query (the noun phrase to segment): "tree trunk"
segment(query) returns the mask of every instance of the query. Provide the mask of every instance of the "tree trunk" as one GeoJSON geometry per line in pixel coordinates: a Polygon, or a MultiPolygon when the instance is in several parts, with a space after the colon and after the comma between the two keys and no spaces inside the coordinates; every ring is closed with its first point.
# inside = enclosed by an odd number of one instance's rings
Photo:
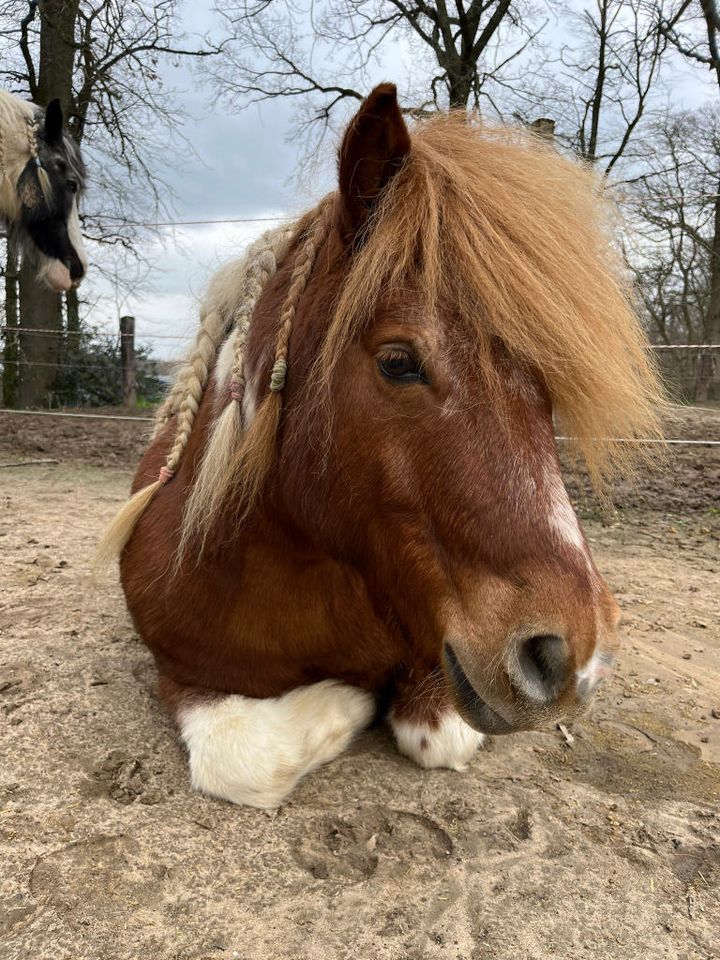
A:
{"type": "Polygon", "coordinates": [[[59,334],[62,328],[61,300],[59,296],[37,281],[34,267],[28,258],[24,258],[19,272],[19,301],[22,326],[30,331],[20,333],[20,351],[22,359],[21,376],[18,392],[18,402],[21,407],[28,408],[50,405],[53,397],[53,386],[57,371],[59,347],[59,334]],[[47,334],[35,332],[48,330],[47,334]]]}
{"type": "MultiPolygon", "coordinates": [[[[710,294],[708,304],[705,327],[705,339],[707,343],[714,344],[720,343],[720,182],[718,188],[718,195],[715,201],[714,229],[710,276],[710,294]]],[[[710,395],[710,389],[717,366],[717,351],[704,351],[698,356],[696,374],[694,402],[706,402],[710,395]]]]}
{"type": "Polygon", "coordinates": [[[459,64],[455,70],[448,68],[448,79],[449,105],[450,109],[467,110],[472,86],[474,65],[469,68],[467,66],[459,64]]]}
{"type": "Polygon", "coordinates": [[[17,246],[11,237],[8,237],[5,271],[5,318],[3,383],[2,388],[4,406],[10,408],[16,407],[18,398],[19,370],[18,362],[20,354],[18,337],[18,333],[12,332],[19,324],[18,297],[18,255],[17,246]]]}
{"type": "Polygon", "coordinates": [[[38,84],[36,101],[44,107],[52,98],[59,98],[66,118],[71,114],[73,106],[72,95],[72,82],[75,51],[75,29],[79,6],[79,0],[41,0],[39,7],[41,22],[38,84]]]}

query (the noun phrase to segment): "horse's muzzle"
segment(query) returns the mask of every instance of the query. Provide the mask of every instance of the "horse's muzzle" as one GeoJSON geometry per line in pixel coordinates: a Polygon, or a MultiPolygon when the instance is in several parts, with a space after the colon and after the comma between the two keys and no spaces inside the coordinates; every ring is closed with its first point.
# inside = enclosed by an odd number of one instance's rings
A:
{"type": "Polygon", "coordinates": [[[545,635],[524,640],[515,652],[500,684],[494,678],[492,704],[480,694],[468,676],[451,644],[444,644],[443,659],[445,672],[452,684],[459,712],[470,725],[483,733],[496,735],[537,728],[548,722],[577,712],[610,670],[613,658],[611,652],[597,651],[582,670],[572,671],[565,641],[558,637],[545,635]]]}
{"type": "Polygon", "coordinates": [[[480,697],[467,676],[450,644],[445,644],[444,655],[446,672],[453,684],[458,700],[458,706],[461,714],[475,729],[488,734],[504,734],[514,732],[518,727],[494,709],[484,700],[480,697]]]}

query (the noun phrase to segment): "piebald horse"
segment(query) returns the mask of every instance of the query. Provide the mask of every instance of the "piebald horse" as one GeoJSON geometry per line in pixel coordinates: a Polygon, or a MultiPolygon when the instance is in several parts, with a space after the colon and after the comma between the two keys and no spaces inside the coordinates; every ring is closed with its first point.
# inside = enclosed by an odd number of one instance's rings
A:
{"type": "Polygon", "coordinates": [[[121,581],[136,628],[157,659],[160,697],[173,714],[188,752],[192,784],[200,791],[239,803],[272,808],[281,803],[304,774],[338,755],[384,702],[399,750],[425,768],[464,769],[486,735],[532,729],[580,711],[609,668],[617,645],[618,608],[594,563],[561,478],[552,418],[569,434],[597,482],[626,467],[633,448],[603,438],[655,435],[659,389],[603,218],[603,205],[594,176],[526,133],[492,129],[453,115],[422,121],[408,132],[391,85],[375,88],[348,127],[340,150],[338,189],[290,229],[266,234],[243,260],[224,269],[211,285],[195,347],[161,411],[155,437],[137,471],[133,494],[106,535],[100,554],[120,553],[121,581]]]}
{"type": "Polygon", "coordinates": [[[0,90],[0,217],[16,235],[25,256],[32,258],[38,277],[56,292],[65,292],[80,283],[87,270],[87,258],[83,244],[78,213],[78,201],[84,188],[85,170],[77,145],[63,130],[63,114],[59,100],[51,100],[46,111],[0,90]]]}

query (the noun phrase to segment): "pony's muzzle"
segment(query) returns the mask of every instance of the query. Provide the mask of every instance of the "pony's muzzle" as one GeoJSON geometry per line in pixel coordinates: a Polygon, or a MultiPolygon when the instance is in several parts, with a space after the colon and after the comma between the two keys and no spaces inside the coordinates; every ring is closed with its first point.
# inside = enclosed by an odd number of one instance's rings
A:
{"type": "Polygon", "coordinates": [[[55,259],[48,259],[41,272],[42,277],[51,290],[57,293],[63,293],[69,291],[74,285],[70,270],[66,264],[59,260],[55,259]]]}
{"type": "Polygon", "coordinates": [[[469,679],[451,645],[445,644],[443,659],[446,672],[453,685],[457,699],[457,704],[459,711],[465,720],[474,728],[484,733],[493,734],[501,734],[510,733],[519,728],[513,721],[489,705],[478,693],[469,679]]]}
{"type": "Polygon", "coordinates": [[[445,672],[452,685],[458,710],[471,726],[487,734],[503,734],[536,728],[569,713],[575,713],[589,698],[603,678],[610,672],[613,656],[607,651],[597,651],[581,670],[574,670],[568,645],[562,637],[544,633],[512,643],[506,667],[489,679],[488,694],[481,694],[468,675],[451,643],[445,643],[443,654],[445,672]]]}

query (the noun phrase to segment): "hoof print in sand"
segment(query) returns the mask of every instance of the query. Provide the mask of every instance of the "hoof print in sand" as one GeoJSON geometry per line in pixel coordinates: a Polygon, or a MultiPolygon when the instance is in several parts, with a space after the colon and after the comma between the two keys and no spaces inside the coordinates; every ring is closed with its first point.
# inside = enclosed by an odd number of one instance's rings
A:
{"type": "Polygon", "coordinates": [[[324,816],[311,823],[294,846],[293,854],[297,864],[318,880],[334,880],[346,883],[358,882],[374,875],[379,868],[391,873],[399,866],[405,866],[410,862],[417,864],[430,863],[446,859],[453,851],[452,840],[442,827],[428,816],[402,811],[372,807],[351,812],[341,816],[324,816]]]}
{"type": "Polygon", "coordinates": [[[148,805],[158,803],[163,799],[162,793],[155,785],[155,779],[158,772],[150,768],[146,757],[132,757],[119,750],[114,750],[93,769],[91,793],[97,794],[105,794],[112,800],[123,805],[128,805],[136,801],[148,805]]]}

